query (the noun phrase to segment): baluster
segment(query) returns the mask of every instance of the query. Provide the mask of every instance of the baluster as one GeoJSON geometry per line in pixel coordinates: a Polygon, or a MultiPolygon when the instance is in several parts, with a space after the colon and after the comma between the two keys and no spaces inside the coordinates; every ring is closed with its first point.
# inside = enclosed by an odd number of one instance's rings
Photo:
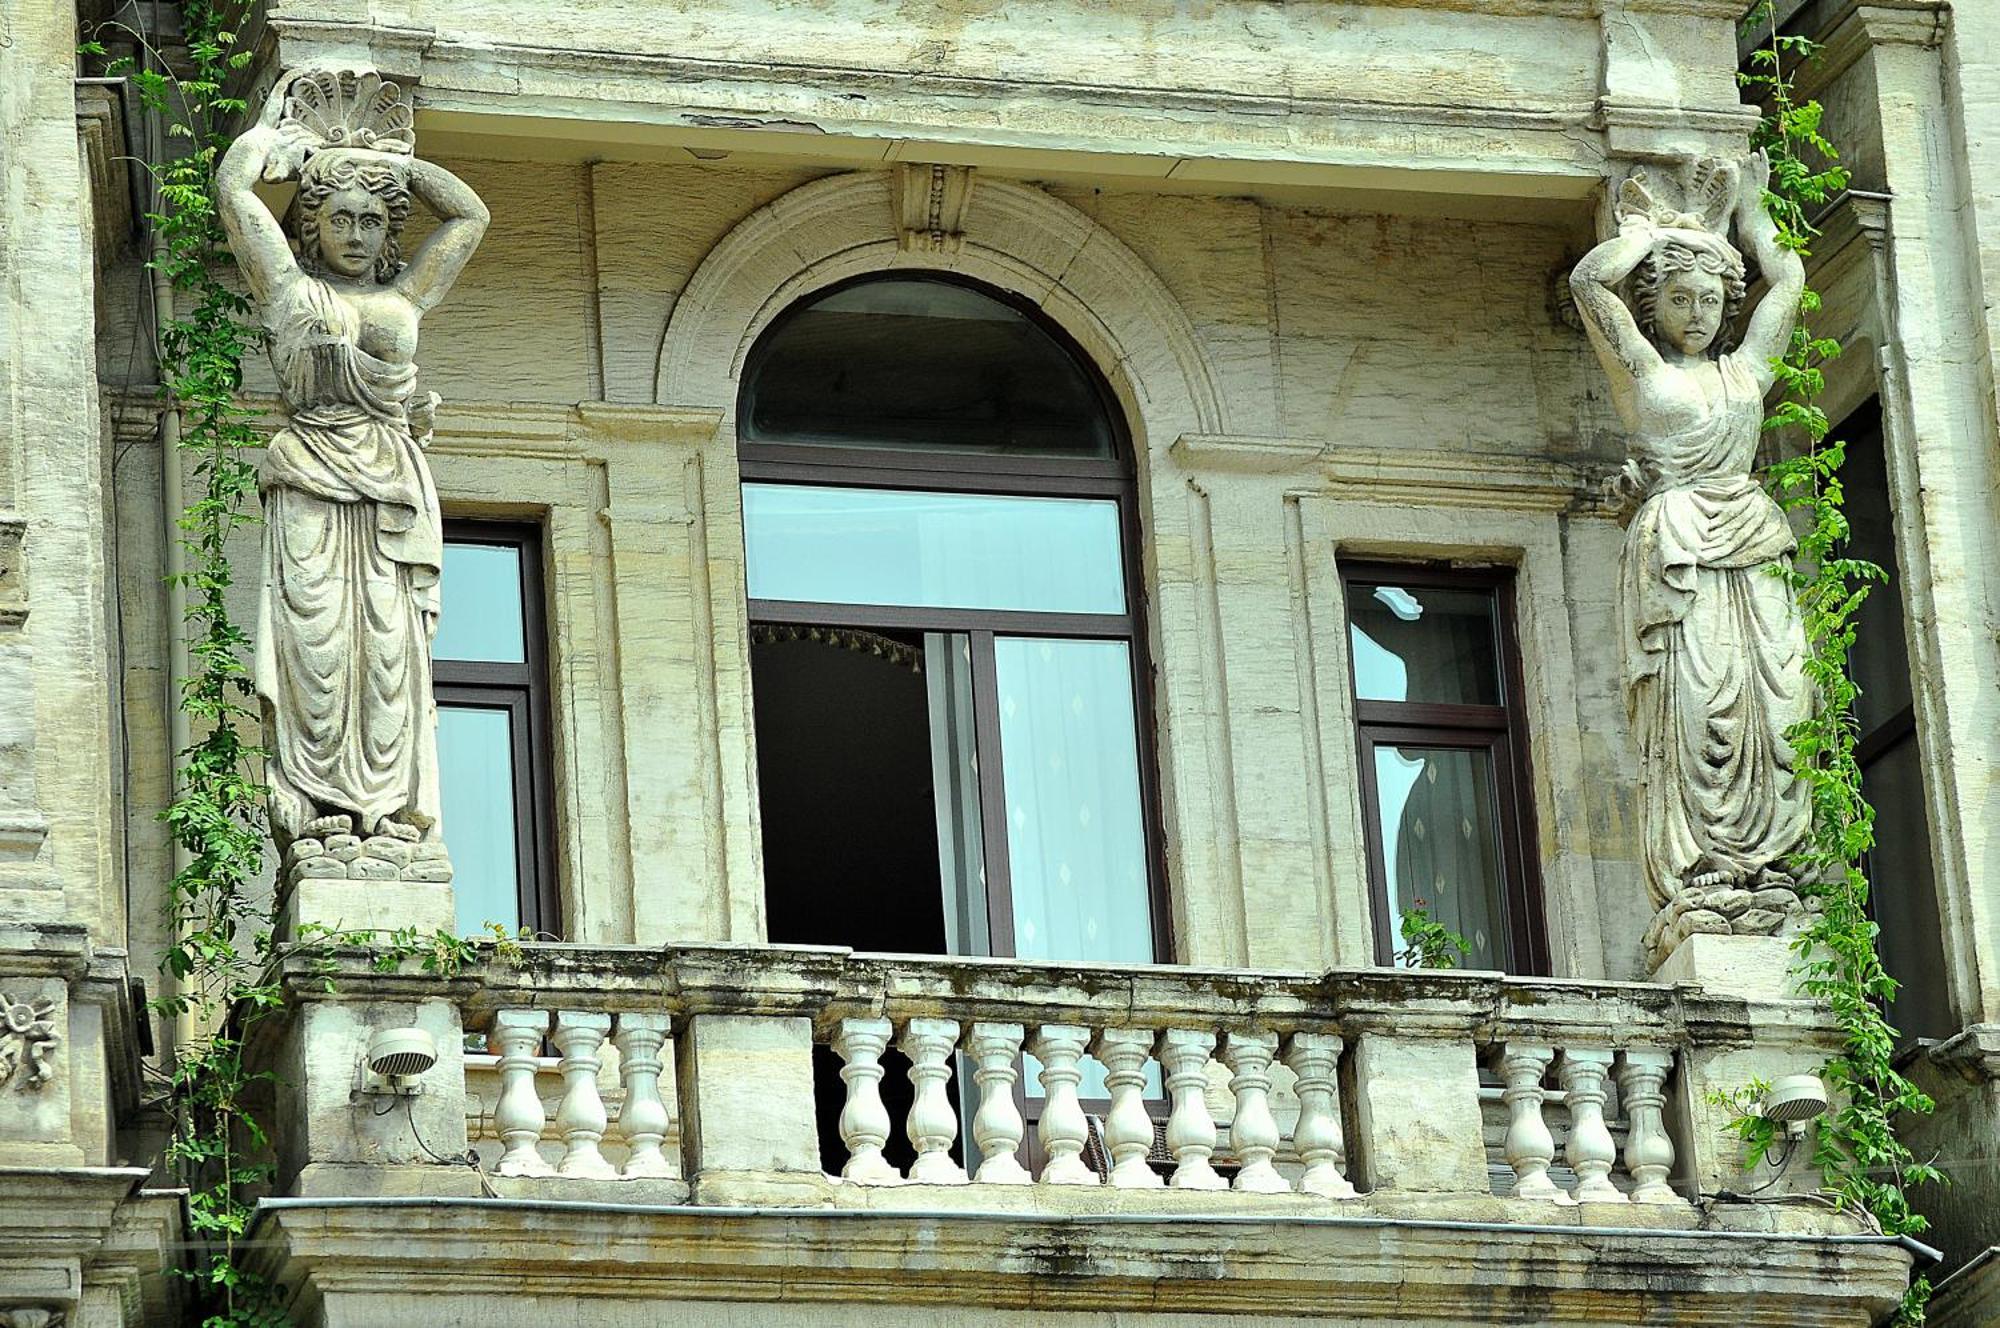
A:
{"type": "Polygon", "coordinates": [[[1281,1138],[1268,1106],[1269,1070],[1277,1048],[1277,1034],[1228,1032],[1223,1039],[1223,1059],[1232,1073],[1231,1088],[1237,1103],[1231,1130],[1231,1141],[1241,1165],[1233,1184],[1235,1190],[1262,1193],[1289,1192],[1290,1186],[1271,1164],[1281,1138]]]}
{"type": "Polygon", "coordinates": [[[1631,1201],[1661,1204],[1679,1202],[1679,1197],[1667,1183],[1674,1161],[1674,1146],[1664,1124],[1664,1083],[1672,1068],[1672,1052],[1657,1048],[1627,1048],[1621,1056],[1617,1080],[1628,1127],[1624,1158],[1626,1169],[1635,1183],[1631,1201]]]}
{"type": "Polygon", "coordinates": [[[1082,1026],[1050,1024],[1040,1026],[1028,1049],[1041,1063],[1039,1079],[1045,1099],[1037,1136],[1047,1159],[1040,1178],[1044,1184],[1098,1185],[1098,1175],[1079,1157],[1086,1143],[1088,1124],[1078,1101],[1077,1088],[1082,1076],[1078,1064],[1088,1044],[1089,1030],[1082,1026]]]}
{"type": "Polygon", "coordinates": [[[564,1138],[565,1152],[556,1169],[560,1175],[598,1178],[615,1177],[616,1172],[598,1147],[608,1125],[607,1113],[596,1081],[601,1065],[599,1050],[610,1028],[611,1015],[585,1012],[557,1011],[552,1038],[562,1057],[558,1068],[567,1085],[555,1121],[564,1138]]]}
{"type": "Polygon", "coordinates": [[[1032,1178],[1016,1156],[1026,1128],[1014,1096],[1018,1061],[1025,1032],[1021,1024],[979,1022],[972,1024],[967,1049],[976,1062],[974,1076],[980,1100],[970,1128],[982,1158],[974,1180],[989,1184],[1027,1184],[1032,1178]]]}
{"type": "Polygon", "coordinates": [[[1217,1130],[1204,1096],[1208,1083],[1206,1070],[1217,1041],[1214,1031],[1203,1029],[1168,1029],[1159,1036],[1157,1055],[1166,1073],[1166,1086],[1172,1102],[1167,1131],[1167,1146],[1177,1162],[1170,1184],[1176,1188],[1208,1190],[1227,1189],[1227,1182],[1215,1172],[1210,1160],[1217,1142],[1217,1130]]]}
{"type": "Polygon", "coordinates": [[[918,1018],[907,1021],[899,1047],[911,1061],[910,1076],[915,1095],[906,1124],[906,1133],[918,1152],[908,1178],[913,1182],[941,1184],[965,1184],[968,1179],[964,1169],[950,1158],[949,1149],[957,1134],[957,1120],[945,1090],[951,1072],[948,1061],[956,1045],[961,1026],[954,1020],[918,1018]]]}
{"type": "Polygon", "coordinates": [[[902,1174],[886,1160],[882,1151],[892,1125],[878,1088],[885,1072],[879,1061],[893,1032],[889,1019],[849,1018],[841,1020],[831,1042],[844,1063],[839,1073],[846,1087],[846,1100],[838,1120],[838,1131],[849,1156],[840,1173],[844,1179],[862,1184],[889,1185],[902,1183],[902,1174]]]}
{"type": "Polygon", "coordinates": [[[629,1153],[621,1174],[627,1178],[672,1176],[676,1172],[661,1149],[670,1120],[658,1086],[663,1067],[661,1053],[670,1023],[663,1013],[628,1013],[618,1015],[614,1042],[619,1050],[623,1100],[618,1123],[629,1153]]]}
{"type": "Polygon", "coordinates": [[[1514,1198],[1566,1201],[1567,1197],[1546,1174],[1555,1156],[1555,1142],[1543,1116],[1546,1094],[1543,1084],[1554,1053],[1552,1046],[1510,1043],[1501,1046],[1499,1062],[1504,1084],[1503,1099],[1510,1110],[1510,1122],[1503,1144],[1503,1155],[1515,1174],[1514,1198]]]}
{"type": "Polygon", "coordinates": [[[1336,1074],[1343,1041],[1335,1034],[1296,1032],[1284,1039],[1284,1063],[1296,1074],[1300,1112],[1294,1131],[1294,1144],[1306,1167],[1297,1185],[1300,1192],[1339,1200],[1359,1197],[1344,1173],[1346,1159],[1338,1099],[1336,1074]]]}
{"type": "Polygon", "coordinates": [[[1560,1077],[1571,1116],[1570,1131],[1565,1156],[1578,1178],[1574,1196],[1578,1202],[1626,1202],[1626,1197],[1607,1178],[1616,1156],[1615,1145],[1604,1118],[1605,1081],[1613,1059],[1609,1050],[1563,1050],[1559,1063],[1560,1077]]]}
{"type": "Polygon", "coordinates": [[[1105,1147],[1112,1160],[1109,1182],[1119,1188],[1155,1188],[1164,1186],[1164,1180],[1146,1163],[1154,1141],[1152,1120],[1144,1105],[1145,1069],[1156,1036],[1150,1029],[1108,1028],[1101,1030],[1092,1045],[1092,1052],[1105,1067],[1111,1103],[1104,1125],[1105,1147]]]}
{"type": "Polygon", "coordinates": [[[535,1081],[538,1054],[550,1024],[550,1013],[544,1010],[498,1009],[488,1036],[489,1046],[500,1058],[501,1091],[494,1111],[495,1127],[506,1149],[496,1166],[496,1174],[505,1176],[550,1175],[555,1171],[537,1149],[547,1117],[535,1081]]]}

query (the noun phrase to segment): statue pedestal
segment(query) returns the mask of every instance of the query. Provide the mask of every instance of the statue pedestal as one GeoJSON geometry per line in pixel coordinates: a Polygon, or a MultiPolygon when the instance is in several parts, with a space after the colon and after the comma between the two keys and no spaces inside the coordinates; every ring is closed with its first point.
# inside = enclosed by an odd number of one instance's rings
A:
{"type": "Polygon", "coordinates": [[[302,839],[292,842],[279,863],[283,897],[277,925],[279,938],[294,939],[301,924],[315,924],[337,930],[367,930],[385,933],[411,927],[424,936],[438,930],[457,933],[452,867],[442,842],[414,844],[386,837],[335,835],[322,840],[302,839]]]}
{"type": "Polygon", "coordinates": [[[1712,993],[1763,1001],[1806,999],[1798,988],[1790,937],[1699,933],[1687,936],[1655,971],[1655,980],[1663,983],[1696,982],[1712,993]]]}

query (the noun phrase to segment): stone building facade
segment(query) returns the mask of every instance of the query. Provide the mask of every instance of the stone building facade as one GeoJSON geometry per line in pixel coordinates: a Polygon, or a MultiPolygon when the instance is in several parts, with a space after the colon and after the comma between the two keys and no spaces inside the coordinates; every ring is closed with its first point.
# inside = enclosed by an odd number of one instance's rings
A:
{"type": "MultiPolygon", "coordinates": [[[[1880,915],[1912,1071],[1940,1105],[1911,1135],[1957,1182],[1925,1197],[1935,1252],[1826,1209],[1804,1159],[1748,1171],[1714,1094],[1819,1067],[1838,1033],[1788,982],[1786,939],[1746,925],[1661,937],[1646,884],[1643,769],[1620,674],[1621,470],[1631,445],[1571,297],[1570,271],[1615,224],[1619,186],[1744,157],[1737,0],[1316,0],[1312,2],[737,0],[550,6],[525,0],[264,0],[252,19],[249,105],[301,71],[376,71],[414,108],[415,154],[471,189],[491,219],[453,289],[425,309],[414,393],[441,397],[425,452],[445,540],[432,685],[450,882],[345,865],[398,859],[388,826],[301,828],[272,881],[283,926],[528,928],[542,938],[446,978],[348,953],[287,973],[289,1004],[250,1047],[271,1071],[276,1177],[245,1244],[303,1324],[1295,1324],[1876,1324],[1940,1254],[1936,1324],[1996,1322],[2000,1136],[2000,426],[1992,291],[2000,281],[2000,13],[1968,0],[1816,0],[1779,9],[1827,48],[1805,77],[1853,171],[1808,265],[1844,354],[1828,369],[1827,410],[1847,438],[1857,544],[1894,571],[1856,646],[1880,915]],[[1462,972],[1398,963],[1398,921],[1420,902],[1471,946],[1462,972]],[[370,1064],[376,1035],[417,1028],[432,1049],[407,1083],[370,1064]]],[[[0,15],[6,463],[0,479],[0,1226],[0,1322],[78,1327],[179,1322],[186,1201],[160,1170],[149,1074],[180,1032],[141,1003],[160,992],[175,682],[186,668],[164,571],[189,478],[162,443],[141,177],[156,127],[75,49],[110,18],[175,44],[175,6],[31,0],[0,15]]],[[[275,431],[318,405],[259,361],[244,386],[275,431]]],[[[270,576],[257,529],[237,544],[237,616],[257,624],[270,576]]],[[[414,255],[437,223],[419,198],[401,252],[414,255]]],[[[282,219],[290,184],[257,194],[282,219]]]]}

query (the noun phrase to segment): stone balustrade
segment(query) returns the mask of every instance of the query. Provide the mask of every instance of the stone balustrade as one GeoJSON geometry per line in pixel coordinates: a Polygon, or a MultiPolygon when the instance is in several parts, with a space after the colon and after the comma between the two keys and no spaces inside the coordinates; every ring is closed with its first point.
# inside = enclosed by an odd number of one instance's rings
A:
{"type": "Polygon", "coordinates": [[[371,972],[362,955],[338,960],[331,992],[304,973],[292,986],[292,1063],[342,1082],[339,1096],[304,1086],[306,1152],[281,1161],[281,1176],[297,1193],[335,1192],[352,1166],[390,1167],[413,1192],[476,1184],[506,1192],[679,1202],[920,1208],[947,1205],[1069,1211],[1087,1205],[1352,1209],[1494,1202],[1521,1222],[1575,1204],[1666,1211],[1741,1179],[1740,1152],[1709,1092],[1817,1065],[1833,1032],[1804,1005],[1712,996],[1695,987],[1503,978],[1494,974],[1368,970],[1302,974],[863,955],[828,949],[714,945],[651,949],[532,944],[517,962],[490,959],[453,978],[371,972]],[[405,1112],[383,1113],[346,1088],[369,1031],[414,1022],[431,1029],[445,1050],[405,1112]],[[486,1174],[446,1173],[432,1159],[471,1148],[486,1174]]]}

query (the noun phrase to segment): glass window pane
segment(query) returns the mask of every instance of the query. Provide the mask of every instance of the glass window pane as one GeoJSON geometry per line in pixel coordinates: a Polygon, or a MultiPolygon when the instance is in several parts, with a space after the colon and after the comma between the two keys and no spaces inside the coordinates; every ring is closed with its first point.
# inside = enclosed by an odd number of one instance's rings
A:
{"type": "Polygon", "coordinates": [[[1488,750],[1379,744],[1373,749],[1381,822],[1378,828],[1391,908],[1389,927],[1396,948],[1401,949],[1400,918],[1421,903],[1435,919],[1464,937],[1471,947],[1460,966],[1479,969],[1501,968],[1503,956],[1501,897],[1502,868],[1498,837],[1497,792],[1488,750]]]}
{"type": "Polygon", "coordinates": [[[1024,958],[1090,962],[1152,962],[1154,953],[1130,650],[1124,641],[1001,638],[995,642],[1002,754],[1016,954],[1024,958]]]}
{"type": "Polygon", "coordinates": [[[520,926],[512,724],[508,709],[441,704],[438,709],[438,744],[443,823],[453,863],[458,926],[461,934],[479,933],[488,921],[502,923],[511,931],[520,926]]]}
{"type": "Polygon", "coordinates": [[[1356,693],[1363,700],[1499,705],[1503,703],[1497,647],[1496,597],[1490,590],[1397,585],[1355,582],[1347,587],[1356,693]]]}
{"type": "Polygon", "coordinates": [[[937,826],[939,868],[943,889],[947,947],[955,954],[982,955],[991,953],[983,848],[970,637],[961,633],[926,633],[923,638],[924,670],[930,719],[932,792],[937,826]]]}
{"type": "Polygon", "coordinates": [[[745,441],[947,450],[954,452],[1110,458],[1115,437],[1101,392],[1078,358],[1024,311],[961,283],[901,275],[849,285],[809,298],[780,320],[754,349],[745,375],[740,425],[745,441]]]}
{"type": "Polygon", "coordinates": [[[1120,614],[1125,606],[1118,509],[1115,501],[745,483],[743,490],[748,592],[753,599],[968,609],[1120,614]]]}
{"type": "Polygon", "coordinates": [[[518,546],[449,542],[445,546],[441,591],[443,606],[432,650],[435,659],[513,663],[525,663],[521,555],[518,546]]]}

